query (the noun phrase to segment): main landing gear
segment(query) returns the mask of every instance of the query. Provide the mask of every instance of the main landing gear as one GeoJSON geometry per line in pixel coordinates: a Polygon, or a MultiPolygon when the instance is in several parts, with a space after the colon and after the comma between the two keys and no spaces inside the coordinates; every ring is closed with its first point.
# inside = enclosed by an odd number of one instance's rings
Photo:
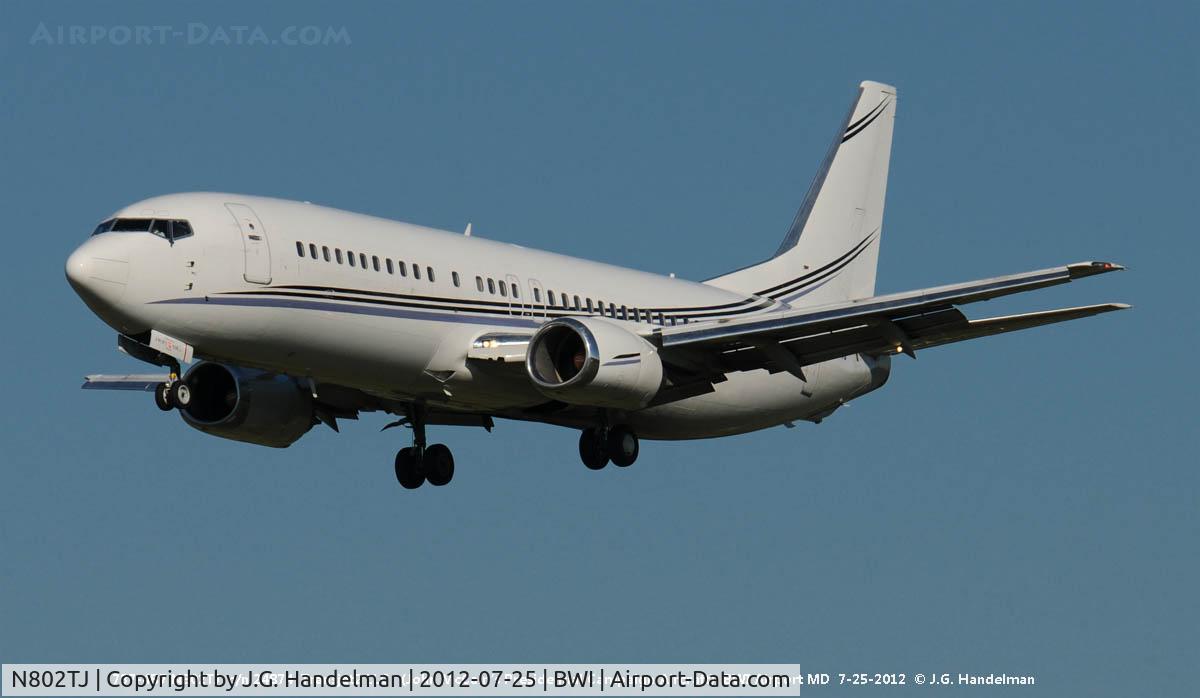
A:
{"type": "Polygon", "coordinates": [[[444,486],[452,480],[454,472],[454,460],[450,449],[442,444],[426,445],[424,416],[420,409],[414,409],[410,420],[413,431],[414,446],[401,449],[397,454],[395,460],[395,475],[401,486],[407,489],[416,489],[426,481],[435,486],[444,486]]]}
{"type": "Polygon", "coordinates": [[[619,467],[627,467],[637,459],[639,452],[639,441],[635,433],[628,426],[619,425],[605,428],[594,427],[583,430],[580,438],[579,449],[581,460],[590,470],[601,470],[610,461],[619,467]]]}

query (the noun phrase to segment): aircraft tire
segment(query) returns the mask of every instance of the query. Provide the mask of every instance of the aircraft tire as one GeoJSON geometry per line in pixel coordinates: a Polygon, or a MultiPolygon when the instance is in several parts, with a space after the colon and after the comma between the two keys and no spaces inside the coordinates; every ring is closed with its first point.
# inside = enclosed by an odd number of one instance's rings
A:
{"type": "Polygon", "coordinates": [[[610,428],[605,439],[605,449],[612,462],[619,467],[627,467],[635,462],[640,450],[639,440],[634,432],[626,426],[619,425],[610,428]]]}
{"type": "Polygon", "coordinates": [[[444,486],[452,480],[454,473],[454,460],[451,450],[443,444],[433,444],[426,449],[422,460],[425,472],[425,477],[432,486],[444,486]]]}
{"type": "Polygon", "coordinates": [[[599,470],[605,467],[609,460],[602,434],[598,429],[590,428],[582,431],[579,443],[579,451],[581,459],[586,467],[592,470],[599,470]]]}
{"type": "Polygon", "coordinates": [[[167,383],[163,382],[156,385],[154,391],[154,398],[156,406],[163,411],[171,411],[174,407],[171,402],[169,393],[170,387],[167,383]]]}
{"type": "Polygon", "coordinates": [[[184,409],[190,405],[192,397],[189,386],[182,380],[172,382],[168,394],[169,401],[175,408],[184,409]]]}
{"type": "Polygon", "coordinates": [[[395,457],[395,474],[398,482],[406,489],[415,489],[421,486],[425,480],[425,476],[422,470],[420,461],[416,455],[416,450],[410,446],[400,450],[395,457]]]}

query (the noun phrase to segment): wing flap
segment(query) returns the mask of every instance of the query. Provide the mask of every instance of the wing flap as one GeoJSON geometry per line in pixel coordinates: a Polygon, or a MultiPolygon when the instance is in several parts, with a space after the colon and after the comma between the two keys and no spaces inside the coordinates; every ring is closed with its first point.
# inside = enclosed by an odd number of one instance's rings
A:
{"type": "Polygon", "coordinates": [[[913,339],[917,349],[923,349],[961,341],[1026,329],[1130,308],[1128,304],[1108,303],[988,318],[969,321],[964,327],[947,328],[913,339]]]}
{"type": "MultiPolygon", "coordinates": [[[[957,308],[900,320],[893,323],[902,333],[904,343],[898,343],[895,333],[882,331],[879,325],[866,325],[789,340],[778,345],[795,354],[801,367],[857,353],[878,355],[922,350],[946,344],[1036,327],[1128,308],[1125,304],[1109,303],[974,320],[968,320],[957,308]]],[[[770,355],[753,346],[730,348],[721,355],[721,364],[730,371],[742,371],[762,368],[772,372],[787,369],[777,365],[770,355]]]]}

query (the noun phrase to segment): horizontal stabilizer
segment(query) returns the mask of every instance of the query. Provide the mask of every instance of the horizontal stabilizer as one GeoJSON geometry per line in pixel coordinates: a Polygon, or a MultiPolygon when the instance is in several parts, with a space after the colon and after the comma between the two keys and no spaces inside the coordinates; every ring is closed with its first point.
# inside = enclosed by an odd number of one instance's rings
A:
{"type": "Polygon", "coordinates": [[[167,381],[169,377],[165,374],[134,374],[120,375],[94,374],[86,376],[82,388],[96,390],[120,390],[152,392],[157,384],[167,381]]]}

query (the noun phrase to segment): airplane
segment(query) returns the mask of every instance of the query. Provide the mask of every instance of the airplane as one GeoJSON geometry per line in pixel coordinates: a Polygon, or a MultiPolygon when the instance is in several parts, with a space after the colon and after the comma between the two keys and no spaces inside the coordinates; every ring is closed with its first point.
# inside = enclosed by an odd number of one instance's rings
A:
{"type": "Polygon", "coordinates": [[[1110,303],[969,320],[960,306],[1122,269],[1118,264],[1091,261],[899,293],[874,295],[897,96],[894,86],[864,80],[777,251],[765,261],[700,282],[580,259],[460,233],[442,231],[301,202],[225,193],[180,193],[140,200],[107,217],[66,260],[66,279],[89,308],[118,333],[118,349],[166,373],[87,376],[83,388],[151,391],[160,410],[178,412],[187,425],[218,437],[278,448],[289,446],[319,423],[338,430],[338,421],[367,412],[386,412],[412,431],[412,443],[394,456],[394,474],[403,488],[447,485],[456,464],[448,446],[426,443],[427,426],[493,427],[495,418],[541,422],[580,430],[579,456],[588,469],[631,465],[639,456],[640,440],[702,439],[738,434],[801,421],[819,423],[845,404],[885,385],[893,357],[942,345],[1125,309],[1129,305],[1110,303]]]}

